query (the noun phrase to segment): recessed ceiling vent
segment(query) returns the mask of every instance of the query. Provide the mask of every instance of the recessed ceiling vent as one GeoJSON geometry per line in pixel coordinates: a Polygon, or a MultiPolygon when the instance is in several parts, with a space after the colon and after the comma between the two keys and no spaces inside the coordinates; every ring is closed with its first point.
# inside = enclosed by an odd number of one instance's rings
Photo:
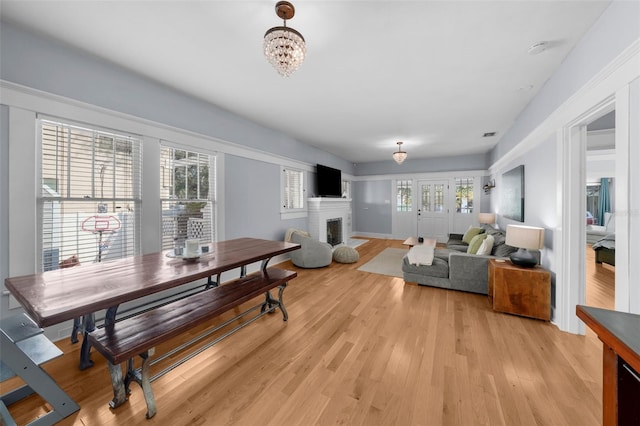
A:
{"type": "Polygon", "coordinates": [[[547,42],[542,41],[537,43],[536,43],[529,47],[528,52],[531,55],[536,55],[546,50],[548,46],[547,42]]]}
{"type": "Polygon", "coordinates": [[[487,132],[483,134],[483,137],[492,137],[496,135],[496,132],[487,132]]]}

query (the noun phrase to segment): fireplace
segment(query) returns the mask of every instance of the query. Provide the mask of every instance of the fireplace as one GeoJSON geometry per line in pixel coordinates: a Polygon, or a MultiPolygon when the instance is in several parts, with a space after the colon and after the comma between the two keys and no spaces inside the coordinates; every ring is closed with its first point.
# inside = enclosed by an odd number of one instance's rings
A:
{"type": "Polygon", "coordinates": [[[308,198],[308,204],[309,214],[308,221],[309,231],[312,237],[317,239],[323,242],[327,242],[334,246],[341,244],[348,240],[351,234],[351,200],[339,198],[308,198]],[[328,227],[335,228],[329,231],[328,227]]]}
{"type": "Polygon", "coordinates": [[[335,218],[333,219],[328,219],[326,222],[326,227],[327,231],[326,242],[333,246],[343,243],[342,232],[342,218],[335,218]]]}

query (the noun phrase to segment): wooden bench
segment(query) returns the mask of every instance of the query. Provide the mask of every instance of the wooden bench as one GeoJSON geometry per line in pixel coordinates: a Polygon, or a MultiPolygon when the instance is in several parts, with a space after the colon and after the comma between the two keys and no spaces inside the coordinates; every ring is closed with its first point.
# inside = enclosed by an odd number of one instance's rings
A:
{"type": "MultiPolygon", "coordinates": [[[[114,393],[114,397],[110,404],[112,408],[118,407],[126,401],[130,382],[135,380],[142,388],[147,406],[146,418],[151,418],[156,412],[155,400],[151,388],[151,382],[158,376],[150,377],[150,358],[154,353],[155,346],[220,315],[260,295],[264,295],[266,300],[217,327],[214,331],[260,307],[260,313],[237,326],[226,334],[174,364],[170,368],[163,370],[162,375],[231,334],[277,308],[282,311],[284,322],[289,318],[282,300],[282,294],[288,282],[297,276],[296,272],[273,268],[269,268],[196,294],[191,295],[133,317],[122,320],[114,325],[92,331],[88,336],[90,344],[108,360],[114,393]],[[143,359],[141,369],[133,369],[133,358],[138,355],[143,359]],[[279,287],[278,300],[271,297],[270,290],[279,287]],[[124,380],[120,363],[127,361],[126,374],[124,380]]],[[[207,335],[212,334],[210,330],[189,343],[194,343],[207,335]]]]}

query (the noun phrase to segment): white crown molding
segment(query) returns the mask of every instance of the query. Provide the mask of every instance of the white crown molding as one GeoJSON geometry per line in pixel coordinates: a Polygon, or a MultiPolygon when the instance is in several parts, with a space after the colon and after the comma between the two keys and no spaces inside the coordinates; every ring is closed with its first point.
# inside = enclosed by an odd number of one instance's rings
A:
{"type": "MultiPolygon", "coordinates": [[[[640,38],[629,46],[578,90],[514,147],[493,163],[489,168],[491,174],[497,173],[508,164],[542,143],[564,126],[576,119],[586,110],[591,109],[596,105],[606,104],[618,88],[640,76],[640,38]]],[[[612,109],[613,105],[608,108],[612,109]]]]}

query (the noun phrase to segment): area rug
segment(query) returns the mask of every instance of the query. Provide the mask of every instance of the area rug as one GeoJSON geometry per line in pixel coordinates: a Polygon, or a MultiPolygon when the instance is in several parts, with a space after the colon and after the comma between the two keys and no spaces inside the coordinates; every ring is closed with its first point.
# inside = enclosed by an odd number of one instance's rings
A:
{"type": "Polygon", "coordinates": [[[403,278],[402,267],[402,258],[407,253],[408,249],[392,248],[386,248],[374,258],[359,268],[357,269],[360,271],[373,273],[390,276],[403,278]]]}

